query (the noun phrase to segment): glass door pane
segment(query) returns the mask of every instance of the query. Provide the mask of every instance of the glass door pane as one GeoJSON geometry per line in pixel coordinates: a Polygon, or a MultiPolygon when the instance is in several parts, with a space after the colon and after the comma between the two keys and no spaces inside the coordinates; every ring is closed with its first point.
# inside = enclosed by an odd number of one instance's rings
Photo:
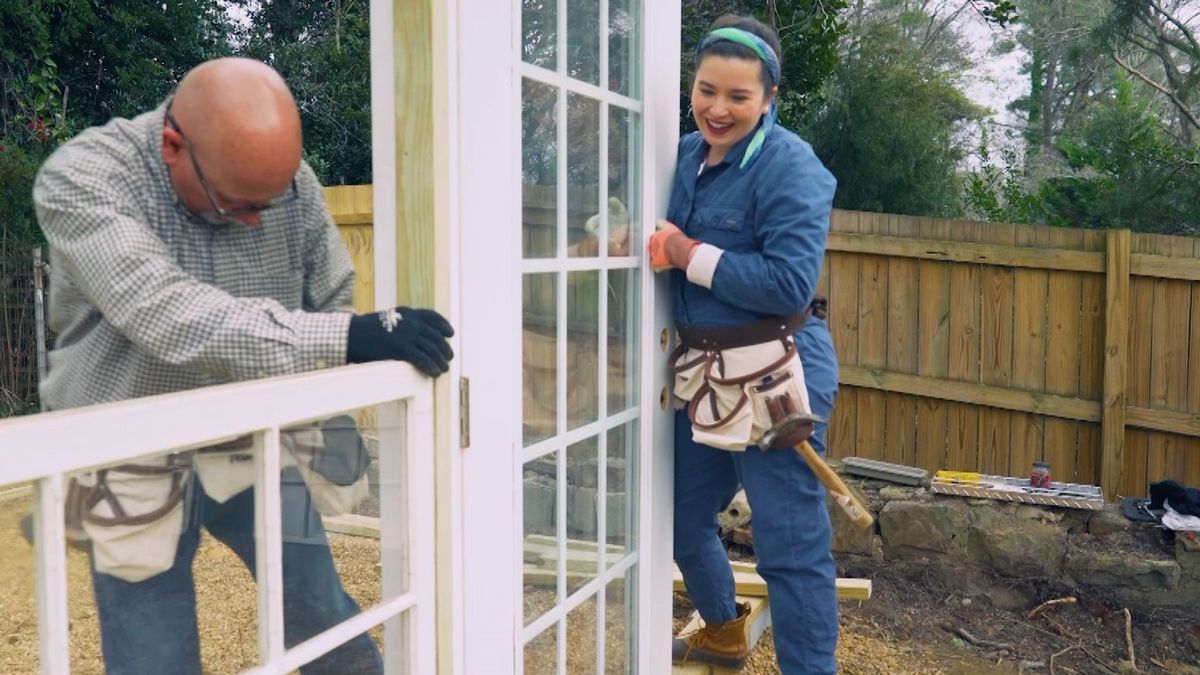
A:
{"type": "Polygon", "coordinates": [[[521,0],[522,282],[522,420],[524,426],[520,472],[523,482],[523,581],[522,662],[526,673],[598,673],[634,671],[638,617],[632,583],[638,572],[637,524],[638,392],[642,266],[640,253],[642,196],[641,9],[640,0],[521,0]]]}

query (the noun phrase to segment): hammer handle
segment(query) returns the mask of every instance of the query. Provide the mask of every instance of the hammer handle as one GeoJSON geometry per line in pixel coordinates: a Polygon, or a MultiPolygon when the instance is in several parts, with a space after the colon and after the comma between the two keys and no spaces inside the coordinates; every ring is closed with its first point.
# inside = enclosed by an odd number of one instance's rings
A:
{"type": "Polygon", "coordinates": [[[806,439],[794,448],[805,460],[826,489],[833,494],[835,500],[845,513],[858,527],[865,529],[872,526],[874,519],[870,512],[857,500],[838,474],[831,469],[813,449],[806,439]]]}

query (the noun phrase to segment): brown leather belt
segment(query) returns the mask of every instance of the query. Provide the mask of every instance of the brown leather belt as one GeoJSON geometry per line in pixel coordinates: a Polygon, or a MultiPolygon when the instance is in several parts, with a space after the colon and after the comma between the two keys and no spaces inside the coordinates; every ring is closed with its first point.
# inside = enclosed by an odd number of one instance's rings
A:
{"type": "Polygon", "coordinates": [[[747,324],[730,327],[718,327],[677,326],[679,339],[684,346],[704,351],[730,349],[762,343],[789,337],[798,331],[813,313],[824,320],[828,301],[822,296],[815,296],[812,303],[803,313],[786,316],[770,317],[747,324]]]}

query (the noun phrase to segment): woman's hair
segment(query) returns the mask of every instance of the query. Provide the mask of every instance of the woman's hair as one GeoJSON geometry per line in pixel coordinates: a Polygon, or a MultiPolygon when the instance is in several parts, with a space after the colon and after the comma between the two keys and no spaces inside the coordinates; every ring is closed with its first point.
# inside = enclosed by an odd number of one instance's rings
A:
{"type": "MultiPolygon", "coordinates": [[[[737,28],[756,35],[769,45],[774,52],[782,73],[782,57],[780,41],[776,32],[773,28],[753,17],[730,14],[726,14],[718,18],[709,28],[709,31],[729,27],[737,28]]],[[[774,84],[771,80],[767,66],[754,51],[743,45],[725,40],[717,40],[697,52],[694,65],[697,72],[704,57],[712,55],[756,61],[761,64],[761,78],[765,92],[769,93],[774,84]]]]}

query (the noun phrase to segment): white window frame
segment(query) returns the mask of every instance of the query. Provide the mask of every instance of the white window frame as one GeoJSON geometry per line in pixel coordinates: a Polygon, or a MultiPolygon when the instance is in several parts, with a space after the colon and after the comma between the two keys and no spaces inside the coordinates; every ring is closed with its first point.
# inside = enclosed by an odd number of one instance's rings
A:
{"type": "Polygon", "coordinates": [[[256,477],[255,508],[259,652],[261,665],[247,672],[264,675],[289,673],[380,623],[385,625],[384,663],[388,672],[415,675],[432,672],[436,664],[434,570],[433,552],[427,544],[433,537],[433,414],[431,381],[405,363],[384,362],[214,387],[0,421],[0,447],[22,459],[0,464],[0,486],[34,482],[40,656],[39,671],[56,675],[69,672],[69,631],[64,517],[66,477],[72,473],[213,444],[250,434],[255,437],[256,477]],[[289,649],[284,646],[280,466],[280,430],[286,426],[377,405],[379,422],[382,595],[383,601],[289,649]]]}

